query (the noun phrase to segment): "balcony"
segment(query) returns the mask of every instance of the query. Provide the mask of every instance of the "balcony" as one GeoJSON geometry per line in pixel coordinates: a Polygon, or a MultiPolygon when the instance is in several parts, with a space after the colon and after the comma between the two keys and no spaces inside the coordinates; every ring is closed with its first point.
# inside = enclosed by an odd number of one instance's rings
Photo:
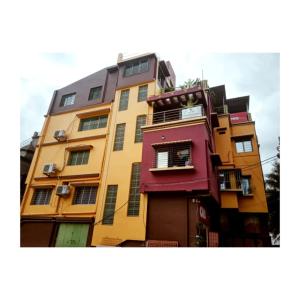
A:
{"type": "Polygon", "coordinates": [[[249,176],[242,176],[241,171],[239,170],[223,170],[219,172],[220,191],[232,191],[241,192],[243,196],[251,196],[252,194],[252,189],[249,176]]]}
{"type": "Polygon", "coordinates": [[[147,120],[147,124],[145,125],[150,125],[169,122],[181,120],[184,120],[196,118],[203,117],[205,116],[205,112],[203,108],[203,105],[197,105],[197,106],[186,108],[180,108],[172,109],[156,112],[153,114],[149,114],[147,120]]]}

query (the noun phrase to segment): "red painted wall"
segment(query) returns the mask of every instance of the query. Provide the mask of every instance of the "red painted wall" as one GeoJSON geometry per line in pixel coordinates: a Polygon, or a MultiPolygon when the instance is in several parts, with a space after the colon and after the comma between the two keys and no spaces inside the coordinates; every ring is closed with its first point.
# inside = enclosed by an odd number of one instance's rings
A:
{"type": "Polygon", "coordinates": [[[144,132],[143,141],[142,167],[141,178],[141,192],[158,191],[181,191],[204,190],[209,190],[208,175],[208,169],[211,169],[211,159],[207,160],[207,152],[208,150],[205,141],[210,139],[205,124],[198,124],[185,127],[175,128],[148,132],[144,132]],[[155,150],[151,144],[156,143],[176,141],[191,139],[192,141],[192,164],[195,168],[191,170],[177,170],[153,172],[148,170],[153,167],[153,163],[155,160],[155,150]],[[163,135],[166,139],[161,139],[163,135]]]}
{"type": "Polygon", "coordinates": [[[230,119],[232,124],[243,122],[249,121],[248,120],[248,113],[246,112],[241,112],[237,113],[231,113],[230,115],[230,119]]]}

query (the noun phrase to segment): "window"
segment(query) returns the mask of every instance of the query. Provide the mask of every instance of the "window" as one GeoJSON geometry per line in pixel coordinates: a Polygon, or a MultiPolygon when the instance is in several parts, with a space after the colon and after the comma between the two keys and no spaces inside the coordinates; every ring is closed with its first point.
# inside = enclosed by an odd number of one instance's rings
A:
{"type": "Polygon", "coordinates": [[[146,115],[139,115],[141,116],[137,116],[136,123],[135,141],[135,143],[142,142],[143,140],[143,133],[141,129],[141,126],[144,126],[146,123],[146,115]]]}
{"type": "Polygon", "coordinates": [[[139,188],[140,182],[140,163],[133,163],[132,165],[131,180],[129,194],[129,198],[127,215],[130,216],[138,216],[139,214],[140,200],[140,186],[139,188]]]}
{"type": "Polygon", "coordinates": [[[82,205],[95,204],[96,202],[96,198],[98,187],[96,186],[83,186],[79,187],[76,187],[75,191],[75,195],[73,201],[73,205],[82,205]]]}
{"type": "Polygon", "coordinates": [[[74,151],[70,152],[69,158],[68,165],[81,165],[86,164],[88,163],[89,155],[90,151],[89,150],[85,150],[83,151],[74,151]]]}
{"type": "Polygon", "coordinates": [[[242,176],[241,179],[241,186],[243,193],[243,195],[247,195],[251,194],[250,178],[250,176],[242,176]]]}
{"type": "Polygon", "coordinates": [[[123,124],[117,124],[116,129],[114,144],[113,152],[114,151],[118,151],[123,149],[124,138],[125,130],[125,123],[121,123],[123,124]]]}
{"type": "Polygon", "coordinates": [[[139,103],[141,101],[145,101],[147,99],[148,91],[148,85],[144,85],[139,87],[138,95],[138,99],[139,103]]]}
{"type": "Polygon", "coordinates": [[[52,188],[37,188],[39,189],[35,189],[33,197],[31,203],[31,205],[47,205],[49,204],[52,192],[52,188]]]}
{"type": "Polygon", "coordinates": [[[119,185],[108,185],[107,190],[105,204],[103,217],[102,224],[113,224],[115,207],[117,194],[118,186],[119,185]]]}
{"type": "Polygon", "coordinates": [[[125,68],[124,73],[124,77],[125,77],[141,73],[146,72],[149,70],[149,63],[148,59],[143,59],[136,61],[126,65],[125,68]]]}
{"type": "Polygon", "coordinates": [[[73,94],[63,95],[61,99],[60,106],[66,106],[73,105],[75,101],[75,97],[76,93],[71,93],[73,94]]]}
{"type": "Polygon", "coordinates": [[[129,93],[129,89],[127,90],[123,90],[121,93],[119,107],[119,111],[122,111],[127,110],[128,106],[129,93]]]}
{"type": "Polygon", "coordinates": [[[241,188],[241,171],[237,169],[233,170],[223,170],[219,172],[219,176],[220,190],[228,190],[232,189],[236,190],[236,189],[240,190],[241,188]]]}
{"type": "Polygon", "coordinates": [[[101,96],[102,86],[97,86],[99,87],[91,88],[90,91],[88,100],[90,101],[91,100],[99,99],[101,96]]]}
{"type": "Polygon", "coordinates": [[[107,125],[108,116],[106,115],[102,115],[104,116],[99,116],[83,119],[81,119],[79,127],[79,131],[83,131],[88,130],[100,128],[105,128],[107,125]]]}
{"type": "Polygon", "coordinates": [[[175,144],[165,147],[161,147],[157,148],[156,153],[156,166],[157,168],[178,167],[187,166],[191,165],[191,144],[189,143],[177,143],[179,144],[175,144]]]}
{"type": "Polygon", "coordinates": [[[251,140],[249,138],[248,140],[238,141],[235,142],[236,146],[236,149],[237,153],[250,152],[252,152],[253,151],[252,146],[251,140]]]}

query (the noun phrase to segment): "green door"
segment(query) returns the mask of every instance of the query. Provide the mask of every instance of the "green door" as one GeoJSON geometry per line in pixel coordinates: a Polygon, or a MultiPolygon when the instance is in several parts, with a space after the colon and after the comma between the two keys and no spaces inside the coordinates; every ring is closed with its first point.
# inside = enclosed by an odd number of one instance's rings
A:
{"type": "Polygon", "coordinates": [[[83,224],[67,223],[64,223],[60,224],[57,236],[56,243],[56,247],[85,247],[86,245],[88,234],[89,228],[89,224],[83,224]]]}

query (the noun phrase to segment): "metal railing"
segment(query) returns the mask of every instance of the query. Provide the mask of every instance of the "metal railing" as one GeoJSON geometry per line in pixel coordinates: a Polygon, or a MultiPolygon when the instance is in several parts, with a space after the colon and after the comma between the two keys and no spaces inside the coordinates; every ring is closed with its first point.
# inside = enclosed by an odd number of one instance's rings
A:
{"type": "Polygon", "coordinates": [[[187,119],[198,117],[202,117],[205,116],[204,110],[202,105],[197,105],[199,106],[181,108],[168,110],[154,113],[153,115],[148,115],[148,119],[147,121],[148,125],[168,122],[187,119]]]}
{"type": "Polygon", "coordinates": [[[164,168],[177,167],[181,167],[192,166],[191,145],[190,143],[177,143],[179,144],[174,144],[162,146],[157,146],[156,151],[155,160],[153,161],[152,166],[154,168],[164,168]]]}
{"type": "Polygon", "coordinates": [[[252,193],[252,189],[249,178],[241,175],[241,171],[239,170],[223,170],[219,172],[220,191],[229,190],[241,190],[243,194],[244,195],[248,195],[252,193]]]}
{"type": "Polygon", "coordinates": [[[220,191],[221,190],[226,190],[237,189],[241,189],[241,172],[238,170],[223,170],[219,172],[220,191]]]}

